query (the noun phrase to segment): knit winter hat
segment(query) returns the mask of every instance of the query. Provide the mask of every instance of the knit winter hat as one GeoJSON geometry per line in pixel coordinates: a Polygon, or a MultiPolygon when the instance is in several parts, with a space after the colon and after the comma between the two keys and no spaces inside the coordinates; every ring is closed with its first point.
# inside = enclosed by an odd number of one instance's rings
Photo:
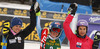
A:
{"type": "Polygon", "coordinates": [[[22,27],[22,20],[19,18],[16,17],[12,19],[11,22],[11,27],[15,26],[16,25],[21,25],[22,27]]]}

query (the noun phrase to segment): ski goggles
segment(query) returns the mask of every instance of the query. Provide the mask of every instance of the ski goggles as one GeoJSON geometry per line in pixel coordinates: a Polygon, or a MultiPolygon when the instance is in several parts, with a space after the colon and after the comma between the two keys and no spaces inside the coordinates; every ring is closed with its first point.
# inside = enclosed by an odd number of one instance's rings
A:
{"type": "Polygon", "coordinates": [[[58,33],[62,30],[60,28],[54,28],[50,29],[54,32],[56,32],[58,33]]]}

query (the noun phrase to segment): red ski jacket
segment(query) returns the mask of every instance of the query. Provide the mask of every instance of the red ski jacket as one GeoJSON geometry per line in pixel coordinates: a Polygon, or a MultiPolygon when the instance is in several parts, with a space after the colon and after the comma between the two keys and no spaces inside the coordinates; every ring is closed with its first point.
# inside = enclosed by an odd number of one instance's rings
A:
{"type": "Polygon", "coordinates": [[[70,25],[71,22],[73,18],[74,17],[69,14],[67,18],[66,16],[66,19],[64,23],[63,22],[63,26],[65,33],[66,36],[70,42],[70,49],[92,49],[93,40],[91,39],[87,36],[84,38],[80,38],[75,35],[72,31],[69,25],[70,25]]]}

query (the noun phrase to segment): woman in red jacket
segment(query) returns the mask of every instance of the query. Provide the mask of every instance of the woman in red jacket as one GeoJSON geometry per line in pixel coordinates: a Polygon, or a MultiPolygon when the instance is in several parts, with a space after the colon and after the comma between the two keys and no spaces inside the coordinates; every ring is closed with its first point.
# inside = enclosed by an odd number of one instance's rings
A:
{"type": "Polygon", "coordinates": [[[71,29],[70,26],[69,26],[72,21],[73,18],[77,9],[77,5],[78,4],[74,3],[72,4],[71,4],[68,10],[69,12],[70,10],[70,14],[66,17],[65,23],[64,21],[63,26],[65,33],[66,36],[70,42],[70,49],[92,49],[93,40],[89,38],[86,34],[88,30],[88,22],[85,20],[79,20],[77,24],[77,34],[74,34],[71,29]]]}

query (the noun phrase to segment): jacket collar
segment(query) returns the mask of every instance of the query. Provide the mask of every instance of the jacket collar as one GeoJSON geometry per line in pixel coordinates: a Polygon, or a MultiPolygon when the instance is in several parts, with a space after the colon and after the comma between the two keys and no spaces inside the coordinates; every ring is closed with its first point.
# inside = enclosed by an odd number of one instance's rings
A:
{"type": "Polygon", "coordinates": [[[10,28],[12,34],[15,35],[17,34],[10,28]]]}
{"type": "Polygon", "coordinates": [[[53,40],[57,39],[59,38],[54,38],[50,35],[49,34],[49,38],[53,40]]]}

